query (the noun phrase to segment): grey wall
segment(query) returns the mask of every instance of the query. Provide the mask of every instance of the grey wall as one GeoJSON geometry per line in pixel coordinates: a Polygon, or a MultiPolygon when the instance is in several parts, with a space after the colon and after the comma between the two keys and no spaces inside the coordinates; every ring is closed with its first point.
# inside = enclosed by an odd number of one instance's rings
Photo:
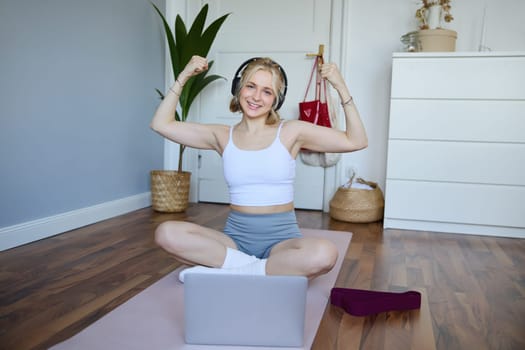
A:
{"type": "MultiPolygon", "coordinates": [[[[163,140],[149,129],[149,121],[159,101],[154,89],[164,87],[164,38],[159,19],[148,0],[47,0],[26,0],[16,1],[0,0],[0,228],[81,208],[149,191],[149,170],[163,167],[163,140]]],[[[156,4],[161,8],[165,7],[165,0],[156,0],[156,4]]]]}

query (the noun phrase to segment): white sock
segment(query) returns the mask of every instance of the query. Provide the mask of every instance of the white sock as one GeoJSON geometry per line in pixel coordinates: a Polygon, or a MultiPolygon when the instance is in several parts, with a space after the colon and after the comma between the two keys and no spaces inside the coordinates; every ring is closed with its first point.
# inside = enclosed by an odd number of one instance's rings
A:
{"type": "Polygon", "coordinates": [[[257,257],[249,255],[245,253],[238,250],[227,247],[226,255],[225,259],[221,268],[233,268],[243,266],[254,262],[259,260],[257,257]]]}
{"type": "Polygon", "coordinates": [[[221,274],[232,274],[255,275],[266,275],[266,263],[267,259],[258,259],[251,263],[241,266],[233,268],[214,268],[202,266],[195,266],[184,270],[179,273],[179,280],[184,284],[184,278],[186,274],[191,273],[198,273],[221,274]]]}

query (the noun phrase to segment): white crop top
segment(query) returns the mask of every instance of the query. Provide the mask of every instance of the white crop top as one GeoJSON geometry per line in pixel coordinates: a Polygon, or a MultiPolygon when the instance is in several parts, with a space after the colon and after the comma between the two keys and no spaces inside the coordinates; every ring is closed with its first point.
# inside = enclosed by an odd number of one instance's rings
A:
{"type": "Polygon", "coordinates": [[[230,130],[230,134],[228,143],[225,148],[222,156],[223,160],[224,176],[229,187],[230,199],[231,204],[245,206],[265,206],[285,204],[293,201],[294,195],[295,162],[288,150],[280,141],[280,133],[283,123],[278,126],[277,136],[269,147],[259,150],[242,150],[235,146],[232,137],[233,126],[230,130]]]}

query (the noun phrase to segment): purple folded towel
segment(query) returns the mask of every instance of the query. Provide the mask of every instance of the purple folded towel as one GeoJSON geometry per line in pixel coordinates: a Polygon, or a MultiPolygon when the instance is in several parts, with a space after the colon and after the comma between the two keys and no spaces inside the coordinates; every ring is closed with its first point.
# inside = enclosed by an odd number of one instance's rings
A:
{"type": "Polygon", "coordinates": [[[382,312],[407,310],[414,309],[419,309],[421,304],[421,295],[418,291],[396,292],[382,292],[376,291],[341,288],[333,288],[331,291],[331,304],[342,308],[351,315],[358,316],[365,316],[382,312]]]}

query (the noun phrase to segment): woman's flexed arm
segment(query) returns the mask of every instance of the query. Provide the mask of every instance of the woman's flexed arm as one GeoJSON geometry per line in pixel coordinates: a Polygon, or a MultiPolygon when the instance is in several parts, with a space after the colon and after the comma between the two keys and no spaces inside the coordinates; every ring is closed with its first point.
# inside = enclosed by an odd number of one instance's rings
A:
{"type": "Polygon", "coordinates": [[[199,56],[193,56],[182,72],[180,73],[172,87],[170,87],[167,93],[157,109],[154,115],[150,125],[153,130],[165,137],[175,142],[191,147],[203,149],[218,149],[217,139],[215,131],[217,126],[185,122],[177,122],[174,117],[177,105],[184,85],[191,77],[199,74],[208,69],[208,64],[207,59],[199,56]]]}
{"type": "Polygon", "coordinates": [[[336,64],[332,63],[322,64],[320,71],[321,77],[327,80],[338,93],[340,98],[343,109],[345,115],[346,129],[345,133],[351,148],[355,150],[367,147],[368,143],[366,132],[357,109],[353,101],[353,99],[343,78],[336,64]]]}
{"type": "Polygon", "coordinates": [[[337,91],[341,100],[341,103],[344,111],[346,124],[346,134],[353,144],[359,148],[363,148],[367,147],[368,143],[366,132],[357,109],[354,103],[353,98],[349,92],[346,84],[339,70],[335,64],[332,63],[321,66],[321,76],[327,79],[330,83],[337,91]]]}
{"type": "Polygon", "coordinates": [[[365,148],[368,144],[366,132],[357,109],[353,102],[353,99],[343,78],[337,66],[332,63],[326,63],[321,65],[320,70],[321,77],[329,82],[339,95],[345,116],[346,128],[345,132],[332,129],[314,126],[310,124],[302,125],[301,133],[303,137],[302,147],[321,152],[349,152],[365,148]]]}

